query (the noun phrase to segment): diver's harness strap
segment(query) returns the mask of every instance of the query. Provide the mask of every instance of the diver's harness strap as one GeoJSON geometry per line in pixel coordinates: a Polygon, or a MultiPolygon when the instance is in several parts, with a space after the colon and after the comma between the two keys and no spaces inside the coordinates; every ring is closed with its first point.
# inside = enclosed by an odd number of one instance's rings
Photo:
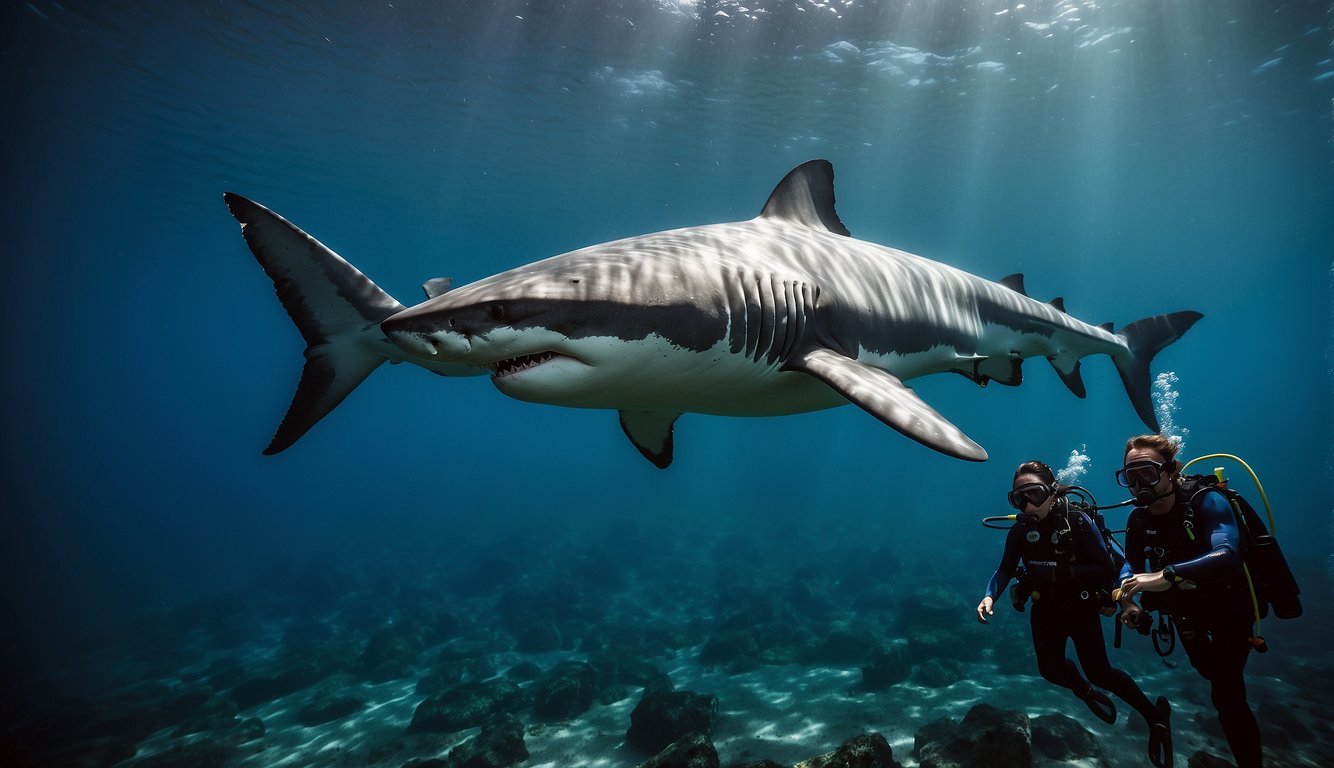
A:
{"type": "MultiPolygon", "coordinates": [[[[1069,516],[1071,504],[1063,493],[1060,497],[1060,505],[1052,510],[1058,526],[1054,543],[1057,563],[1050,572],[1029,573],[1021,566],[1015,572],[1015,582],[1009,589],[1010,602],[1016,611],[1024,612],[1025,606],[1031,598],[1036,604],[1043,599],[1044,585],[1050,585],[1047,601],[1061,600],[1085,602],[1092,601],[1100,607],[1112,604],[1110,591],[1105,589],[1091,589],[1075,584],[1072,568],[1076,558],[1073,545],[1073,528],[1069,516]]],[[[1002,518],[985,518],[983,524],[989,527],[999,527],[988,524],[1001,519],[1012,519],[1017,524],[1024,524],[1021,516],[1015,515],[1002,518]]],[[[1101,515],[1096,516],[1095,525],[1102,529],[1101,515]]],[[[1079,514],[1086,505],[1077,503],[1075,513],[1079,514]]]]}

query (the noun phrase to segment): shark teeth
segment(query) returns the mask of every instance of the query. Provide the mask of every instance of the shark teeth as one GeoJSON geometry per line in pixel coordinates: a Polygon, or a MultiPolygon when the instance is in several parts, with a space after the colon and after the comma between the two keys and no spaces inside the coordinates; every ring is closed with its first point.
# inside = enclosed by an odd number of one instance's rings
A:
{"type": "Polygon", "coordinates": [[[548,351],[535,354],[521,356],[498,361],[489,365],[495,377],[502,377],[512,375],[533,368],[560,356],[556,353],[548,351]]]}

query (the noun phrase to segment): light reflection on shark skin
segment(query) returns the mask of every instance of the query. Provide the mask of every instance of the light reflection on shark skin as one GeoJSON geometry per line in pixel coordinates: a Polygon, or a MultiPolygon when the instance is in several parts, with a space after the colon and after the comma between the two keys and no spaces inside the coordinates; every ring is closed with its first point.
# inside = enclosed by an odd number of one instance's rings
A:
{"type": "Polygon", "coordinates": [[[1024,358],[1045,357],[1075,396],[1085,396],[1078,361],[1091,353],[1111,356],[1138,415],[1152,430],[1158,427],[1151,402],[1149,361],[1202,317],[1195,311],[1176,312],[1135,321],[1118,332],[1068,316],[1060,299],[1045,304],[1027,297],[1019,274],[993,282],[929,259],[851,237],[834,209],[833,166],[814,159],[792,170],[774,190],[758,217],[747,221],[682,228],[600,244],[527,264],[455,289],[443,277],[426,282],[427,301],[407,309],[332,251],[270,210],[234,194],[224,196],[248,243],[307,342],[305,370],[292,405],[265,453],[276,453],[292,445],[384,361],[412,363],[446,376],[488,375],[503,394],[536,403],[619,411],[622,428],[642,454],[660,468],[672,463],[672,429],[680,413],[757,416],[794,414],[853,403],[901,433],[935,450],[966,460],[986,460],[986,452],[903,383],[913,377],[955,371],[979,383],[1020,384],[1024,358]]]}

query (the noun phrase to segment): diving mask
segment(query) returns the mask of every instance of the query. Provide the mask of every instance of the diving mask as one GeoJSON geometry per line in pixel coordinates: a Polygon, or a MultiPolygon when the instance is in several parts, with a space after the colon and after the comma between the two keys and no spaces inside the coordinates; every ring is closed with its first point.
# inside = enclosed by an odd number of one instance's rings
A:
{"type": "Polygon", "coordinates": [[[1025,511],[1028,504],[1036,507],[1040,506],[1048,500],[1054,493],[1054,489],[1050,486],[1040,483],[1026,483],[1015,488],[1007,494],[1007,500],[1010,505],[1021,512],[1025,511]]]}
{"type": "Polygon", "coordinates": [[[1163,470],[1163,463],[1154,462],[1150,460],[1138,460],[1130,463],[1115,472],[1116,481],[1120,487],[1129,488],[1151,488],[1157,485],[1161,478],[1163,470]]]}

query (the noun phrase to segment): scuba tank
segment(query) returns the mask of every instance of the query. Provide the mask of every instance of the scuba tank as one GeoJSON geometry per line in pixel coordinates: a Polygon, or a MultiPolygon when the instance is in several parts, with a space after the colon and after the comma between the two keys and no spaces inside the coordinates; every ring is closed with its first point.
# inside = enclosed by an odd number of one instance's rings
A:
{"type": "Polygon", "coordinates": [[[1275,524],[1268,498],[1254,471],[1240,458],[1227,454],[1211,454],[1194,459],[1181,467],[1183,471],[1197,462],[1213,458],[1224,458],[1236,461],[1250,474],[1256,485],[1266,509],[1269,520],[1268,529],[1253,507],[1238,493],[1230,488],[1222,467],[1216,467],[1212,474],[1183,476],[1181,486],[1189,491],[1192,501],[1197,493],[1211,487],[1224,494],[1233,508],[1244,543],[1243,559],[1252,588],[1257,619],[1267,616],[1271,605],[1276,618],[1291,619],[1299,617],[1303,611],[1300,599],[1300,589],[1273,533],[1275,524]]]}

